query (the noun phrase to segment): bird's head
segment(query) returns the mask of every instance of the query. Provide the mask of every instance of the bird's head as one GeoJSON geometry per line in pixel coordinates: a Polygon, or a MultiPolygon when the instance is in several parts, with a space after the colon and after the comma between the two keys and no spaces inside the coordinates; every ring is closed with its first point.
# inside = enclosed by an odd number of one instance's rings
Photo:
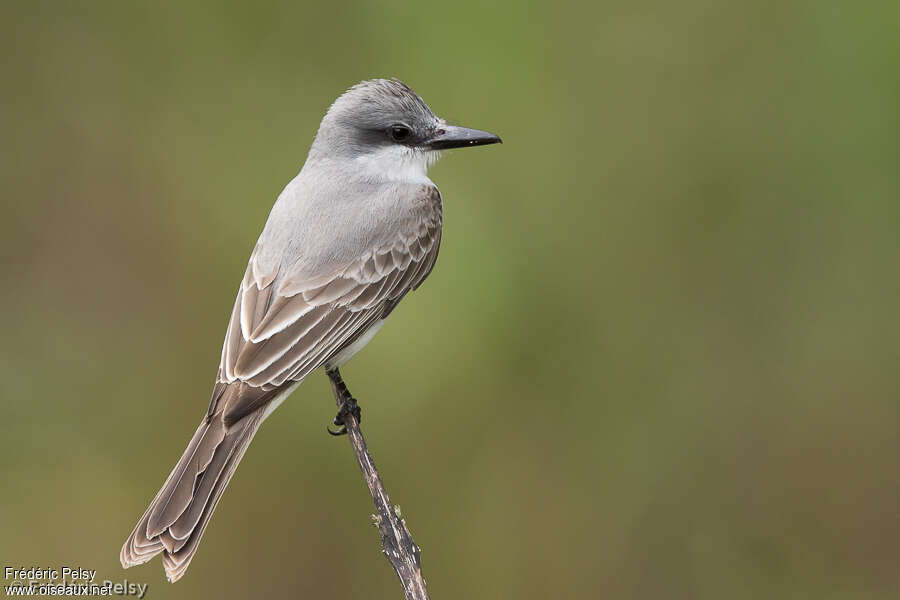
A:
{"type": "Polygon", "coordinates": [[[444,149],[500,143],[500,137],[488,132],[451,125],[435,115],[422,98],[401,81],[394,79],[373,79],[356,84],[334,102],[323,119],[310,153],[311,160],[330,159],[355,161],[362,170],[384,171],[387,176],[411,170],[423,174],[444,149]]]}

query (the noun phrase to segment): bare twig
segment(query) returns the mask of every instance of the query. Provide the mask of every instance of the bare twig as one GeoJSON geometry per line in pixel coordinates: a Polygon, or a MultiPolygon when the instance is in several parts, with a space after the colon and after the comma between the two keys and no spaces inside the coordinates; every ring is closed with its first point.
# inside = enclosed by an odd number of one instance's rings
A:
{"type": "MultiPolygon", "coordinates": [[[[343,415],[343,424],[374,503],[376,512],[373,517],[382,537],[382,551],[401,580],[407,600],[428,600],[426,585],[421,569],[420,552],[399,512],[399,507],[393,506],[372,458],[369,452],[356,415],[350,413],[343,415]]],[[[328,373],[338,407],[344,407],[344,400],[351,397],[338,371],[334,369],[328,373]]]]}

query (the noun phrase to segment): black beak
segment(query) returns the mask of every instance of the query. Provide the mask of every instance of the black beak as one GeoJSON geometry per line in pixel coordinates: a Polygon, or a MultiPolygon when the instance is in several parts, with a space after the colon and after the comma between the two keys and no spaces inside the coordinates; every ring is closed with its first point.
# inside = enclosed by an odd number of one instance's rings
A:
{"type": "Polygon", "coordinates": [[[489,132],[449,125],[444,125],[435,132],[434,136],[425,142],[425,147],[429,149],[438,150],[502,143],[502,140],[496,135],[489,132]]]}

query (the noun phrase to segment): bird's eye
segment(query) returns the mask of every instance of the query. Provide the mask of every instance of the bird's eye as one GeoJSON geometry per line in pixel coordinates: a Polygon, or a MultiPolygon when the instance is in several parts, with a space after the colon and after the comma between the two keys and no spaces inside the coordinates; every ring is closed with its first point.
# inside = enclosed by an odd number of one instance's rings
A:
{"type": "Polygon", "coordinates": [[[409,128],[405,126],[401,125],[393,125],[390,129],[390,135],[393,140],[397,142],[402,142],[409,138],[411,132],[409,128]]]}

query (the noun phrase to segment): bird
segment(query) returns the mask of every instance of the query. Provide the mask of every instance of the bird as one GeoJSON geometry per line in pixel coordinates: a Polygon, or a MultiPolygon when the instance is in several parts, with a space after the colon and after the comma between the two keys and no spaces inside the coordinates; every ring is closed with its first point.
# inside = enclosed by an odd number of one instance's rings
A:
{"type": "Polygon", "coordinates": [[[442,195],[426,173],[444,150],[500,143],[502,139],[493,133],[450,124],[437,116],[415,91],[398,79],[368,79],[350,87],[334,101],[322,119],[303,166],[276,199],[241,280],[228,324],[209,405],[187,448],[125,542],[119,556],[124,568],[142,564],[160,553],[168,581],[180,580],[194,557],[215,508],[260,425],[312,372],[323,369],[342,400],[331,434],[344,435],[347,414],[361,415],[338,370],[372,339],[401,300],[429,277],[437,259],[443,224],[442,195]]]}

